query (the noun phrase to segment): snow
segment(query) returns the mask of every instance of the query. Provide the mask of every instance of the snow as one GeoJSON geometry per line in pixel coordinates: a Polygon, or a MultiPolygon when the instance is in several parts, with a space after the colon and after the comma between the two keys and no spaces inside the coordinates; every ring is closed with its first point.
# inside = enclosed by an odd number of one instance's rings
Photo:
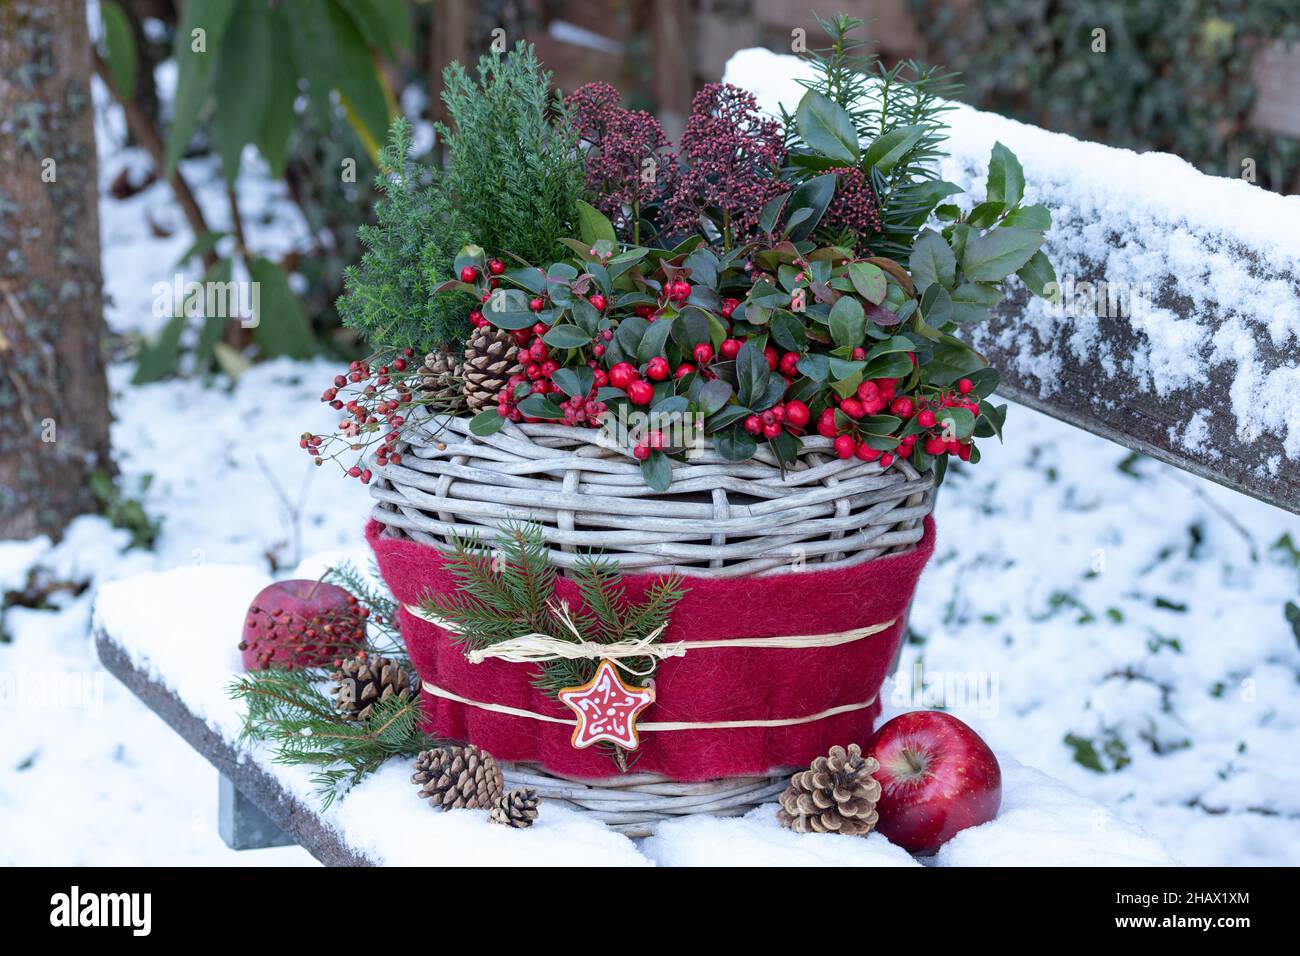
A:
{"type": "MultiPolygon", "coordinates": [[[[538,822],[523,834],[490,824],[485,811],[439,813],[414,797],[408,762],[397,758],[337,800],[322,816],[351,846],[378,862],[394,865],[451,863],[538,865],[562,862],[578,865],[842,865],[915,866],[918,861],[877,833],[865,839],[795,834],[777,825],[775,802],[756,808],[742,819],[687,818],[662,825],[654,836],[635,842],[582,814],[544,804],[538,822]]],[[[214,564],[141,574],[104,585],[95,606],[94,623],[128,652],[133,664],[172,690],[228,744],[237,745],[241,713],[226,691],[240,666],[236,645],[245,606],[271,579],[262,571],[250,567],[214,564]],[[172,622],[180,617],[193,622],[180,641],[172,622]]],[[[937,865],[1004,864],[1019,857],[1050,864],[1170,864],[1157,840],[1114,818],[1105,807],[1004,756],[1005,809],[997,819],[953,841],[936,861],[937,865]]],[[[268,750],[253,747],[248,756],[304,802],[314,803],[308,770],[275,765],[268,750]]]]}
{"type": "MultiPolygon", "coordinates": [[[[973,345],[994,345],[1014,356],[1020,378],[1035,381],[1044,398],[1055,389],[1062,357],[1098,362],[1110,377],[1132,376],[1144,391],[1163,397],[1180,392],[1190,396],[1222,366],[1230,382],[1227,396],[1240,440],[1274,442],[1289,461],[1300,461],[1300,237],[1293,225],[1300,217],[1300,196],[1280,196],[1239,179],[1205,176],[1179,157],[1155,152],[1143,154],[1082,141],[959,104],[946,116],[952,130],[940,173],[966,190],[965,204],[983,196],[990,150],[998,140],[1013,150],[1024,166],[1027,202],[1044,202],[1054,214],[1047,246],[1065,295],[1065,307],[1033,298],[1013,330],[971,329],[973,345]],[[1104,309],[1100,319],[1084,284],[1099,273],[1112,296],[1126,297],[1136,306],[1128,317],[1104,309]],[[1131,354],[1112,355],[1100,331],[1102,323],[1128,322],[1139,334],[1131,354]],[[1068,294],[1077,279],[1080,297],[1068,294]]],[[[795,81],[809,76],[808,68],[796,57],[751,48],[731,57],[723,79],[754,91],[762,108],[775,113],[781,103],[791,110],[804,91],[795,81]]],[[[1190,452],[1200,447],[1191,405],[1185,426],[1173,426],[1190,452]]],[[[1106,304],[1100,289],[1091,290],[1100,305],[1106,304]]]]}

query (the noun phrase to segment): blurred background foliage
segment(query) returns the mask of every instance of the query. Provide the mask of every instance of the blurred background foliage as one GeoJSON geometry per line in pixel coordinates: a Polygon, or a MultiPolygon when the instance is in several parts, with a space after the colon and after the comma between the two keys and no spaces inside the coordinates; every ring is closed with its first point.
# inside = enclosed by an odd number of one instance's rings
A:
{"type": "MultiPolygon", "coordinates": [[[[262,283],[263,324],[252,330],[222,318],[173,319],[153,341],[135,343],[139,381],[220,368],[235,375],[252,360],[280,355],[354,357],[361,347],[335,310],[345,266],[360,258],[357,227],[373,220],[375,159],[391,118],[408,114],[415,125],[417,153],[429,160],[433,123],[449,119],[440,97],[442,68],[454,60],[472,62],[497,38],[530,40],[563,91],[599,78],[621,87],[629,105],[653,110],[675,137],[697,87],[719,77],[731,52],[754,45],[789,51],[793,30],[812,26],[806,0],[226,0],[99,0],[98,72],[123,108],[131,142],[151,155],[155,173],[143,182],[123,168],[112,189],[122,199],[166,178],[194,238],[183,263],[195,278],[254,278],[262,283]],[[274,225],[264,189],[249,189],[250,176],[279,180],[301,220],[289,233],[305,237],[286,253],[257,249],[244,224],[274,225]]],[[[1211,174],[1241,176],[1243,159],[1252,159],[1258,186],[1284,192],[1300,192],[1300,46],[1286,46],[1298,36],[1297,0],[840,0],[817,13],[844,12],[867,19],[870,45],[887,63],[909,57],[961,71],[967,102],[1045,127],[1117,146],[1174,152],[1211,174]],[[1105,30],[1105,52],[1094,52],[1097,29],[1105,30]]]]}

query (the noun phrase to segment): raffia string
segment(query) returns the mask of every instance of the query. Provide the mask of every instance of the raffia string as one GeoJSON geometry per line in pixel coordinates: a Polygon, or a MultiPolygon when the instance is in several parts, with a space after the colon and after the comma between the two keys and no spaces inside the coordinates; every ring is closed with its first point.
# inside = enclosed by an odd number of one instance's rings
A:
{"type": "MultiPolygon", "coordinates": [[[[551,609],[575,639],[569,640],[538,633],[526,634],[467,651],[467,659],[474,664],[492,658],[517,663],[530,663],[554,660],[607,659],[630,675],[641,677],[650,676],[654,668],[642,671],[629,666],[624,659],[649,657],[658,660],[684,656],[688,650],[738,648],[770,648],[797,649],[838,646],[856,641],[888,629],[896,623],[896,619],[845,631],[818,635],[797,635],[663,643],[654,643],[667,626],[662,625],[641,638],[605,643],[583,641],[566,603],[551,609]]],[[[405,609],[415,616],[450,632],[460,633],[454,624],[409,603],[405,609]]]]}
{"type": "MultiPolygon", "coordinates": [[[[875,695],[864,702],[840,705],[804,717],[703,722],[687,721],[637,721],[637,731],[652,732],[694,730],[712,730],[793,726],[817,721],[841,714],[863,709],[875,703],[876,699],[875,695]]],[[[504,705],[478,701],[458,695],[429,681],[423,681],[422,686],[424,691],[439,697],[492,712],[521,717],[526,717],[546,722],[576,726],[576,719],[562,718],[504,705]]]]}

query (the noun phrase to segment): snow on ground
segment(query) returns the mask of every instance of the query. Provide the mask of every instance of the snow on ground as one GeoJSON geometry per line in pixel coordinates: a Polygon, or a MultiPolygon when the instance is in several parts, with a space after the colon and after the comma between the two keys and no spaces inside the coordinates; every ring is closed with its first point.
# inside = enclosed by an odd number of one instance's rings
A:
{"type": "MultiPolygon", "coordinates": [[[[1300,590],[1300,553],[1281,543],[1284,533],[1300,546],[1300,519],[1195,479],[1028,410],[1011,408],[1005,448],[989,444],[978,468],[956,469],[938,497],[939,550],[921,582],[899,680],[885,692],[893,711],[942,704],[977,728],[1003,758],[1008,787],[1001,821],[955,838],[938,862],[1085,861],[1101,842],[1135,862],[1156,860],[1160,853],[1129,826],[1148,830],[1173,858],[1189,864],[1300,864],[1300,648],[1283,612],[1300,590]]],[[[57,547],[44,540],[0,543],[0,591],[21,591],[30,577],[87,587],[52,590],[41,608],[7,607],[0,622],[0,773],[0,864],[276,864],[312,862],[298,847],[234,854],[216,837],[216,771],[99,667],[89,640],[90,607],[99,586],[135,574],[196,564],[195,575],[236,563],[252,583],[320,552],[357,551],[368,500],[361,485],[312,468],[295,443],[302,430],[327,430],[331,418],[316,398],[333,369],[326,362],[280,362],[255,367],[237,383],[168,382],[133,388],[126,366],[111,368],[115,447],[128,491],[151,473],[145,508],[164,522],[154,552],[128,550],[129,536],[96,517],[77,520],[57,547]]],[[[909,862],[884,840],[799,839],[772,826],[761,810],[743,820],[671,823],[639,851],[660,862],[909,862]]],[[[151,236],[144,209],[183,229],[163,184],[131,200],[102,202],[105,267],[114,331],[153,331],[151,285],[170,281],[184,240],[151,236]]],[[[440,818],[415,801],[389,807],[387,780],[405,775],[395,763],[338,804],[340,814],[383,811],[422,821],[439,842],[469,840],[487,857],[553,845],[554,826],[589,852],[633,861],[625,842],[554,813],[536,835],[485,836],[474,815],[440,818]]],[[[161,606],[156,610],[178,652],[202,629],[210,611],[161,606]]],[[[261,248],[283,248],[301,228],[288,212],[275,226],[247,214],[261,248]]],[[[225,204],[209,168],[194,165],[201,198],[218,228],[225,204]]],[[[120,168],[111,110],[100,129],[104,181],[120,168]]],[[[241,190],[251,210],[279,195],[251,166],[241,190]]],[[[234,630],[211,668],[229,667],[237,637],[234,630]]]]}

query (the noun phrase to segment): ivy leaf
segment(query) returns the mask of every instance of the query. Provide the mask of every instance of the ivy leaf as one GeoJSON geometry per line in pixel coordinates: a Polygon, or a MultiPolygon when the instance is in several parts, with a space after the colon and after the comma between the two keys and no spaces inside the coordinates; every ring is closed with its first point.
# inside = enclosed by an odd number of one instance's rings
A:
{"type": "Polygon", "coordinates": [[[862,165],[867,168],[875,168],[887,173],[921,138],[925,131],[924,127],[919,125],[898,127],[881,135],[868,147],[863,156],[862,165]]]}
{"type": "Polygon", "coordinates": [[[950,290],[956,282],[956,259],[950,245],[939,234],[927,228],[918,236],[909,258],[908,267],[917,289],[925,289],[932,284],[937,282],[950,290]]]}
{"type": "Polygon", "coordinates": [[[1024,184],[1024,174],[1020,163],[1015,155],[1009,149],[999,142],[995,142],[990,160],[986,194],[989,201],[1002,202],[1006,208],[1014,206],[1023,198],[1024,184]]]}
{"type": "Polygon", "coordinates": [[[1044,235],[1035,231],[1017,227],[999,227],[986,234],[969,239],[966,245],[962,263],[965,275],[972,280],[996,282],[1025,265],[1039,248],[1044,240],[1044,235]]]}
{"type": "Polygon", "coordinates": [[[846,111],[827,97],[813,90],[807,90],[796,110],[796,122],[801,138],[815,151],[829,158],[856,166],[859,156],[859,146],[853,122],[846,111]]]}
{"type": "Polygon", "coordinates": [[[480,437],[484,437],[494,434],[504,426],[506,419],[499,415],[495,408],[484,411],[475,416],[469,423],[469,428],[472,434],[480,437]]]}

